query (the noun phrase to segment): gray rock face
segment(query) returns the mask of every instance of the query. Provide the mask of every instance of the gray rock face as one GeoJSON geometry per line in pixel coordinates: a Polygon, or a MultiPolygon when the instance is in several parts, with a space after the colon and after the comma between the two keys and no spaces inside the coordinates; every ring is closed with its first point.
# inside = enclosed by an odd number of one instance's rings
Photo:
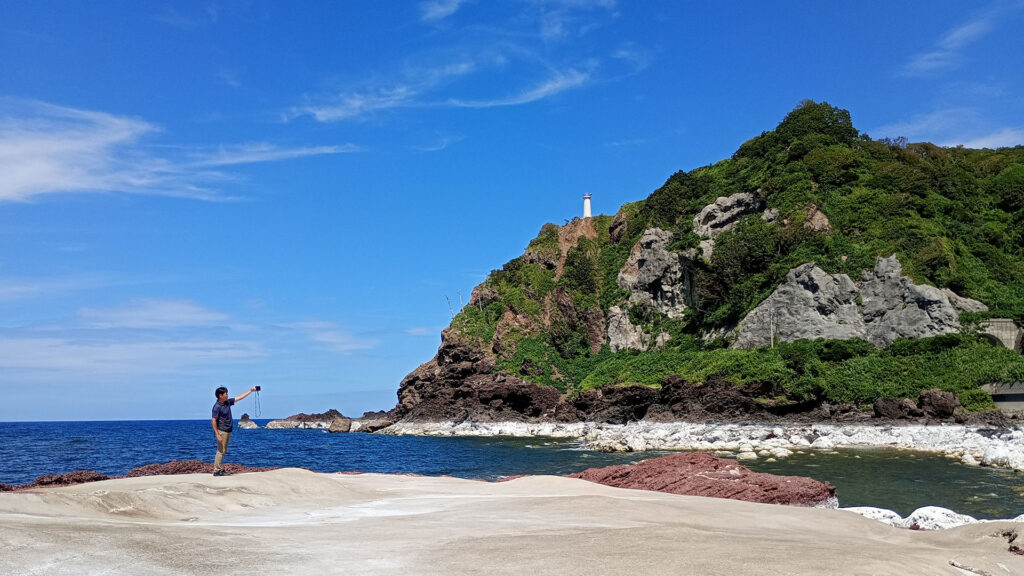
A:
{"type": "Polygon", "coordinates": [[[844,274],[830,275],[808,262],[789,271],[785,281],[763,302],[746,316],[737,327],[738,336],[734,348],[752,348],[771,345],[773,332],[777,341],[791,341],[803,338],[847,339],[865,336],[865,325],[857,306],[858,289],[852,280],[844,274]]]}
{"type": "Polygon", "coordinates": [[[631,304],[641,304],[671,318],[682,317],[687,307],[693,305],[696,300],[693,271],[690,259],[685,255],[667,250],[672,237],[671,232],[657,228],[651,228],[646,230],[638,242],[633,248],[626,263],[618,275],[617,280],[618,285],[631,293],[629,300],[631,304]]]}
{"type": "MultiPolygon", "coordinates": [[[[627,312],[618,306],[614,306],[609,309],[608,318],[608,327],[607,332],[611,351],[616,352],[623,349],[633,349],[646,352],[652,345],[652,336],[644,331],[640,326],[632,324],[627,312]]],[[[670,337],[669,333],[663,332],[653,339],[653,347],[658,347],[666,343],[670,337]]]]}
{"type": "MultiPolygon", "coordinates": [[[[877,258],[874,271],[865,271],[859,286],[844,274],[831,275],[809,263],[790,270],[785,281],[763,302],[743,319],[737,327],[738,336],[733,346],[737,348],[752,348],[771,344],[773,332],[777,341],[791,341],[803,338],[849,339],[862,338],[879,347],[888,347],[898,338],[921,338],[956,332],[961,328],[958,319],[959,311],[944,291],[931,286],[914,284],[910,278],[903,276],[900,263],[894,255],[888,258],[877,258]]],[[[967,301],[967,306],[984,305],[979,302],[957,296],[957,303],[967,301]]]]}
{"type": "Polygon", "coordinates": [[[874,274],[865,273],[861,290],[863,301],[863,315],[867,330],[866,339],[877,345],[888,347],[896,338],[920,338],[960,331],[959,314],[942,290],[931,286],[914,284],[910,278],[902,276],[901,266],[895,255],[888,258],[877,258],[874,274]]]}
{"type": "Polygon", "coordinates": [[[704,207],[694,219],[694,231],[698,236],[702,237],[701,246],[702,255],[705,260],[709,260],[713,251],[714,239],[722,233],[735,227],[742,216],[759,211],[761,204],[760,199],[753,193],[738,193],[725,197],[719,197],[712,203],[704,207]]]}
{"type": "Polygon", "coordinates": [[[942,291],[947,297],[951,305],[960,312],[985,312],[990,309],[984,304],[977,300],[960,296],[948,288],[943,288],[942,291]]]}
{"type": "Polygon", "coordinates": [[[650,343],[650,336],[643,331],[639,326],[633,325],[627,314],[621,307],[614,306],[609,309],[607,332],[611,351],[615,352],[625,349],[647,350],[650,343]]]}

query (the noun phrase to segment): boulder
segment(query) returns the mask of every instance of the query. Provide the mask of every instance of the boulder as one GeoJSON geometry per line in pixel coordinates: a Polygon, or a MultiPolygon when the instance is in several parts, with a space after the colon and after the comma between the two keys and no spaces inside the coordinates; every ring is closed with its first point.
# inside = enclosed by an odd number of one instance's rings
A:
{"type": "Polygon", "coordinates": [[[724,197],[719,197],[712,203],[704,207],[695,217],[693,221],[694,233],[703,238],[700,244],[702,256],[705,260],[710,260],[713,250],[715,238],[725,231],[735,228],[742,216],[759,211],[762,203],[757,195],[750,193],[739,193],[724,197]]]}
{"type": "Polygon", "coordinates": [[[839,509],[849,511],[874,520],[879,521],[894,527],[903,527],[903,518],[895,512],[887,509],[872,507],[849,507],[839,509]]]}
{"type": "Polygon", "coordinates": [[[328,430],[331,433],[348,433],[352,427],[352,419],[341,417],[335,417],[332,422],[328,430]]]}
{"type": "Polygon", "coordinates": [[[371,433],[385,428],[394,424],[394,419],[385,414],[384,415],[372,417],[364,417],[357,420],[352,420],[351,432],[362,432],[371,433]]]}
{"type": "Polygon", "coordinates": [[[961,404],[958,398],[951,392],[938,389],[929,389],[920,393],[919,404],[921,410],[926,417],[938,419],[946,419],[952,417],[961,404]]]}
{"type": "Polygon", "coordinates": [[[775,475],[754,472],[732,460],[720,458],[702,452],[673,454],[633,464],[589,469],[570,476],[615,487],[648,490],[678,494],[734,499],[752,502],[806,506],[826,505],[835,502],[835,488],[828,484],[804,477],[775,475]]]}
{"type": "Polygon", "coordinates": [[[914,402],[906,398],[899,398],[885,397],[876,400],[873,407],[875,417],[893,419],[904,419],[920,417],[923,413],[914,402]]]}
{"type": "Polygon", "coordinates": [[[667,250],[673,236],[671,232],[658,228],[648,228],[633,247],[627,260],[617,277],[617,282],[620,287],[630,292],[629,303],[640,304],[670,318],[681,318],[687,308],[693,306],[697,299],[694,278],[695,273],[689,256],[667,250]]]}
{"type": "Polygon", "coordinates": [[[902,521],[902,526],[908,528],[915,528],[925,530],[939,530],[977,523],[978,520],[968,515],[960,514],[945,508],[934,506],[926,506],[916,510],[902,521]]]}

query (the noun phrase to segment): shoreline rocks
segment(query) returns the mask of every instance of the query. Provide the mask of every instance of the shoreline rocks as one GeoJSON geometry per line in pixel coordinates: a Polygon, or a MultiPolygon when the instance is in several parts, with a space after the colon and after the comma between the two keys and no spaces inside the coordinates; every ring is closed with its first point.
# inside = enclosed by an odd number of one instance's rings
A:
{"type": "Polygon", "coordinates": [[[916,530],[943,530],[971,524],[999,521],[1024,522],[1024,514],[1011,519],[1003,520],[979,520],[969,515],[961,514],[943,507],[933,506],[925,506],[915,510],[905,518],[891,510],[872,507],[857,507],[839,508],[842,510],[856,513],[868,518],[876,520],[897,528],[906,528],[916,530]]]}
{"type": "Polygon", "coordinates": [[[1017,429],[1001,429],[955,424],[926,425],[798,424],[768,424],[702,423],[641,421],[624,424],[583,423],[459,422],[398,422],[377,433],[399,435],[460,436],[497,436],[579,438],[586,448],[609,452],[636,452],[654,450],[666,450],[743,453],[749,459],[751,453],[759,458],[784,458],[799,450],[831,450],[841,448],[888,448],[928,452],[963,461],[968,457],[980,465],[1024,471],[1024,431],[1017,429]]]}

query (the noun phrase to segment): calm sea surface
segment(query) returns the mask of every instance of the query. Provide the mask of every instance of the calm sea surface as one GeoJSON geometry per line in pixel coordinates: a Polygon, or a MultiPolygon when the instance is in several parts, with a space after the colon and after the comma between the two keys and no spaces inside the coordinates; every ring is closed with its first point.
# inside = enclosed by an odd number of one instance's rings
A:
{"type": "MultiPolygon", "coordinates": [[[[305,467],[320,472],[352,471],[436,475],[492,479],[521,474],[567,474],[593,467],[630,463],[659,455],[665,452],[607,454],[583,449],[578,441],[547,438],[474,438],[394,436],[363,434],[331,434],[318,430],[235,430],[226,461],[251,466],[305,467]]],[[[937,505],[980,518],[1012,518],[1024,513],[1024,473],[995,469],[967,467],[949,459],[925,454],[883,450],[844,450],[834,454],[797,454],[773,463],[759,461],[743,463],[755,471],[807,476],[836,485],[841,506],[875,506],[891,509],[905,516],[920,506],[937,505]]],[[[108,475],[123,475],[132,468],[152,463],[193,459],[212,461],[216,447],[209,420],[181,421],[0,423],[0,483],[21,484],[32,482],[38,475],[90,469],[108,475]]]]}

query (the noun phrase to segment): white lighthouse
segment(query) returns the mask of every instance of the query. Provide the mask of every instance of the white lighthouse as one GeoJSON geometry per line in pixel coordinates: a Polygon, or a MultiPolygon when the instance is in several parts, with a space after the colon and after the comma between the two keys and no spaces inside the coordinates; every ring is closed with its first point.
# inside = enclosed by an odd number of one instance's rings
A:
{"type": "Polygon", "coordinates": [[[591,209],[591,194],[586,192],[583,196],[583,218],[589,218],[592,216],[591,209]]]}

